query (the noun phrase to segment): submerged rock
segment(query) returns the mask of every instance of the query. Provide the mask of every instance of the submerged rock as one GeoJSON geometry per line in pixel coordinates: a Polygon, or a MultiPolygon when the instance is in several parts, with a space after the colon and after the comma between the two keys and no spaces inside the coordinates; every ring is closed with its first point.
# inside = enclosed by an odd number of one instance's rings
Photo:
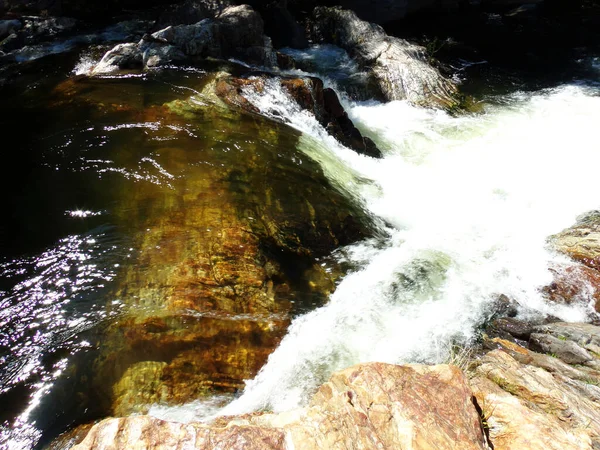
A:
{"type": "Polygon", "coordinates": [[[483,450],[487,448],[467,380],[458,368],[446,365],[432,366],[413,365],[401,366],[378,363],[371,363],[351,367],[335,374],[317,391],[308,407],[280,414],[261,414],[221,418],[213,425],[172,423],[145,416],[120,419],[107,419],[94,426],[83,442],[73,449],[138,448],[153,448],[157,445],[175,447],[189,446],[200,449],[212,449],[217,446],[230,449],[306,449],[411,448],[415,450],[438,448],[469,450],[483,450]]]}
{"type": "Polygon", "coordinates": [[[312,35],[315,42],[334,44],[346,50],[359,64],[363,69],[367,69],[385,100],[407,100],[413,104],[425,106],[451,108],[458,105],[456,86],[430,65],[424,48],[399,38],[388,36],[380,26],[360,20],[353,11],[337,8],[319,7],[314,10],[314,18],[312,24],[312,35]]]}
{"type": "MultiPolygon", "coordinates": [[[[282,338],[292,316],[323,304],[334,287],[336,272],[316,258],[327,256],[338,247],[371,235],[369,215],[328,181],[319,165],[297,149],[299,133],[284,125],[228,107],[216,97],[211,84],[212,95],[147,107],[140,85],[124,86],[121,81],[82,77],[60,86],[54,94],[65,108],[79,101],[99,116],[117,102],[121,121],[150,124],[152,138],[141,132],[140,150],[152,155],[153,168],[160,167],[159,178],[128,184],[118,195],[113,218],[131,239],[131,262],[121,270],[112,295],[120,317],[105,330],[94,366],[93,387],[85,394],[102,415],[146,412],[152,403],[180,404],[215,392],[231,393],[244,386],[242,381],[253,377],[282,338]],[[122,97],[114,98],[112,90],[119,86],[122,97]],[[92,101],[103,105],[96,113],[92,101]]],[[[206,80],[193,87],[202,92],[206,80]]]]}

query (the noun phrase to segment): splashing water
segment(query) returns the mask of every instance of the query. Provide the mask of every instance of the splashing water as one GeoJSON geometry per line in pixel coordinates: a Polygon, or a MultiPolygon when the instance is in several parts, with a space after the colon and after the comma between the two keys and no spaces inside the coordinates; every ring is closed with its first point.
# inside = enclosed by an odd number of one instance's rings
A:
{"type": "Polygon", "coordinates": [[[552,314],[564,320],[583,321],[592,313],[589,303],[569,306],[547,304],[539,290],[553,280],[548,265],[567,263],[567,259],[549,250],[546,241],[549,236],[573,224],[578,215],[599,207],[596,173],[600,158],[596,129],[600,113],[599,92],[583,86],[567,86],[530,95],[522,94],[502,99],[503,105],[489,106],[485,114],[455,118],[442,112],[415,108],[402,102],[345,105],[353,121],[380,146],[386,156],[381,161],[360,155],[337,144],[308,112],[301,112],[274,81],[260,95],[248,92],[247,97],[266,115],[284,121],[304,133],[299,147],[320,163],[335,184],[362,202],[381,222],[386,239],[364,241],[339,251],[340,255],[360,267],[343,279],[327,305],[294,320],[287,335],[254,380],[248,381],[243,394],[218,413],[237,414],[263,409],[286,410],[306,403],[315,388],[334,371],[360,362],[379,361],[392,363],[444,361],[453,342],[467,344],[477,338],[477,328],[492,314],[496,297],[502,293],[519,302],[521,315],[552,314]]]}

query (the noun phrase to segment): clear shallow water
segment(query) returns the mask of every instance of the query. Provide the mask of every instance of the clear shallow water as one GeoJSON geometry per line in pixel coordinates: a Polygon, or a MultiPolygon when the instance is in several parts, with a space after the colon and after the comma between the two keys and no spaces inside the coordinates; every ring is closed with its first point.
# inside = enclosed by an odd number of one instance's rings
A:
{"type": "MultiPolygon", "coordinates": [[[[497,99],[497,105],[487,105],[485,114],[455,118],[438,111],[418,109],[402,102],[358,104],[346,101],[351,118],[384,149],[385,157],[381,161],[361,156],[338,145],[309,114],[299,111],[274,82],[265,93],[248,95],[264,114],[282,119],[305,134],[299,146],[325,167],[325,173],[349,194],[360,198],[371,212],[382,219],[381,231],[388,238],[364,242],[339,250],[339,259],[350,261],[359,268],[342,280],[327,305],[294,320],[283,340],[256,377],[248,382],[243,394],[216,414],[239,414],[263,409],[281,411],[304,405],[316,387],[334,371],[356,363],[369,361],[434,363],[446,360],[453,344],[471,344],[478,336],[478,327],[493,314],[494,300],[502,293],[517,301],[522,317],[551,314],[567,321],[586,321],[593,312],[590,298],[571,306],[547,304],[539,290],[553,281],[547,267],[565,265],[568,259],[549,250],[545,239],[574,223],[578,215],[600,207],[595,171],[600,161],[600,145],[595,132],[600,114],[599,90],[581,85],[570,85],[532,93],[518,93],[497,99]]],[[[195,405],[181,409],[181,420],[188,420],[195,405]]],[[[165,412],[157,409],[151,412],[162,418],[165,412]]],[[[195,419],[207,416],[203,407],[195,419]]]]}

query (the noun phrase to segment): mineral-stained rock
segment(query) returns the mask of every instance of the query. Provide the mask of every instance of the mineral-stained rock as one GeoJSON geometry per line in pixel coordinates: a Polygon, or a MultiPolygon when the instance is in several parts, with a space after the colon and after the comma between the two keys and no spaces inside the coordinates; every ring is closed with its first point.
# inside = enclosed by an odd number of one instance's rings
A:
{"type": "Polygon", "coordinates": [[[591,300],[596,311],[600,312],[600,271],[578,263],[567,266],[555,266],[550,269],[554,276],[554,281],[542,291],[547,295],[550,300],[560,303],[587,303],[591,300]]]}
{"type": "Polygon", "coordinates": [[[570,256],[574,259],[594,269],[600,269],[600,212],[594,211],[580,218],[575,225],[550,238],[550,242],[555,249],[570,256]]]}
{"type": "Polygon", "coordinates": [[[353,11],[337,8],[317,7],[314,12],[314,20],[312,24],[312,33],[314,42],[331,43],[345,49],[362,67],[369,70],[372,77],[386,100],[406,100],[418,105],[449,108],[456,105],[456,86],[429,64],[424,48],[395,37],[388,36],[380,26],[360,20],[353,11]]]}
{"type": "Polygon", "coordinates": [[[123,69],[160,66],[188,58],[217,58],[221,59],[238,58],[250,63],[269,67],[276,66],[277,58],[269,38],[264,35],[264,25],[260,15],[247,5],[225,7],[221,12],[218,8],[214,11],[217,16],[203,19],[193,24],[169,26],[144,37],[138,44],[120,44],[106,54],[91,74],[98,75],[123,69]]]}
{"type": "MultiPolygon", "coordinates": [[[[370,221],[362,210],[328,182],[318,164],[297,151],[298,133],[286,126],[233,110],[216,101],[215,97],[174,102],[143,111],[142,119],[171,125],[157,130],[167,138],[148,141],[164,176],[161,183],[138,183],[121,193],[114,217],[131,236],[132,262],[121,271],[114,293],[125,312],[106,330],[94,368],[93,396],[108,414],[144,412],[152,402],[183,403],[216,391],[234,392],[243,386],[243,379],[253,378],[283,336],[292,313],[323,304],[334,287],[334,275],[327,273],[315,259],[367,235],[370,221]],[[193,124],[190,135],[176,131],[193,124]]],[[[93,78],[81,82],[91,89],[111,82],[93,78]]],[[[124,109],[124,114],[135,114],[133,110],[124,109]]],[[[72,91],[65,85],[65,94],[72,91]]]]}
{"type": "Polygon", "coordinates": [[[416,450],[434,449],[483,450],[487,448],[467,380],[458,368],[446,365],[432,366],[397,366],[379,363],[370,363],[349,368],[335,374],[318,391],[307,408],[286,413],[250,415],[220,419],[213,425],[171,423],[144,416],[121,419],[107,419],[94,426],[84,441],[74,448],[78,450],[88,449],[153,448],[157,447],[211,449],[215,448],[240,449],[282,449],[294,448],[298,450],[331,449],[410,448],[416,450]]]}
{"type": "Polygon", "coordinates": [[[496,340],[500,349],[489,352],[480,360],[471,383],[495,450],[540,449],[595,449],[600,443],[600,397],[599,378],[591,371],[569,366],[555,358],[537,354],[506,341],[496,340]],[[549,362],[549,358],[557,362],[549,362]]]}

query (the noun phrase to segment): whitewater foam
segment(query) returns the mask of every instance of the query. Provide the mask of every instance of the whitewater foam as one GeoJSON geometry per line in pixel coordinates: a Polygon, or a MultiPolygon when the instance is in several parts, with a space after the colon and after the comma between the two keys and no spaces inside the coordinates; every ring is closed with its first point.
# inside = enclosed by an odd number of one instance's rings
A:
{"type": "Polygon", "coordinates": [[[518,302],[522,315],[551,314],[567,321],[585,321],[592,312],[589,300],[568,307],[546,303],[539,289],[553,281],[548,266],[568,263],[568,259],[549,250],[547,237],[571,225],[579,214],[599,207],[596,170],[600,162],[600,151],[596,130],[600,112],[599,92],[580,86],[567,86],[534,94],[518,94],[504,100],[505,105],[489,106],[482,115],[454,117],[440,111],[418,109],[403,102],[348,104],[350,117],[384,150],[385,158],[378,160],[357,154],[336,143],[309,113],[301,111],[274,82],[260,95],[247,92],[248,98],[263,112],[304,132],[299,147],[320,163],[334,184],[356,198],[381,221],[382,231],[388,238],[361,242],[339,253],[361,268],[343,278],[327,305],[294,320],[285,338],[253,381],[248,381],[244,393],[217,414],[237,414],[263,409],[282,411],[305,404],[315,388],[336,370],[364,361],[436,363],[446,359],[453,344],[470,344],[477,336],[479,326],[491,316],[498,294],[504,294],[518,302]]]}

